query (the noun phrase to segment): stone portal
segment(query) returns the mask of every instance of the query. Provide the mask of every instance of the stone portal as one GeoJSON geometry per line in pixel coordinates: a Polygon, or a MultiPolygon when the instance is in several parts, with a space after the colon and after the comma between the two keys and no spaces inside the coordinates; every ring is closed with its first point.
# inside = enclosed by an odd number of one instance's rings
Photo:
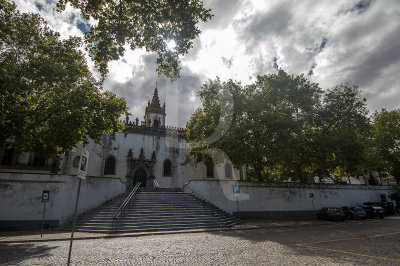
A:
{"type": "Polygon", "coordinates": [[[147,179],[147,175],[146,171],[142,168],[139,168],[135,171],[134,176],[133,183],[133,187],[136,186],[137,183],[141,182],[140,187],[146,187],[147,179]]]}

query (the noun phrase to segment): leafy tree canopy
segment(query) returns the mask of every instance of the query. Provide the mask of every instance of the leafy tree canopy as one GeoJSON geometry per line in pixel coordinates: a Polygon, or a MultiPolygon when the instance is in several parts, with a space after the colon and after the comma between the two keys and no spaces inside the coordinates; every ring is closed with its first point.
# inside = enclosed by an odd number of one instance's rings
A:
{"type": "Polygon", "coordinates": [[[119,121],[119,117],[127,111],[125,99],[117,97],[111,92],[102,92],[99,84],[93,77],[89,70],[84,56],[79,50],[82,44],[80,38],[72,37],[60,41],[59,34],[51,30],[40,16],[36,14],[21,14],[14,5],[4,0],[0,0],[0,94],[0,145],[6,145],[24,151],[33,151],[43,156],[50,157],[58,155],[72,149],[80,142],[87,142],[87,136],[99,142],[103,133],[109,133],[118,131],[122,129],[122,125],[119,121]]]}
{"type": "Polygon", "coordinates": [[[157,62],[158,66],[157,70],[159,74],[163,74],[172,79],[179,77],[179,55],[185,55],[193,45],[193,39],[197,37],[200,31],[196,24],[201,21],[205,22],[211,19],[210,10],[205,9],[201,1],[197,0],[138,0],[134,1],[122,0],[118,1],[110,0],[58,0],[58,8],[61,12],[69,2],[73,7],[80,9],[83,15],[87,20],[92,19],[96,25],[87,25],[91,28],[85,35],[85,39],[88,49],[94,60],[96,66],[104,78],[108,71],[107,66],[110,61],[119,59],[124,54],[124,46],[127,42],[132,49],[145,47],[147,51],[157,52],[158,56],[157,62]],[[173,49],[168,49],[168,43],[172,39],[177,46],[173,49]]]}
{"type": "Polygon", "coordinates": [[[324,93],[318,84],[312,83],[302,75],[298,76],[290,75],[281,70],[276,74],[258,76],[254,83],[246,86],[234,81],[222,82],[218,79],[204,84],[199,94],[204,107],[197,110],[192,116],[188,124],[189,153],[198,161],[209,163],[210,157],[205,155],[209,150],[218,149],[226,153],[235,166],[245,164],[254,171],[254,178],[261,180],[285,180],[289,179],[308,183],[315,176],[325,177],[335,172],[340,176],[362,172],[366,166],[365,151],[367,146],[369,123],[365,106],[365,99],[361,98],[358,88],[343,84],[324,93]],[[205,141],[219,129],[221,124],[228,123],[218,139],[212,142],[205,141]],[[225,95],[231,95],[231,112],[225,112],[227,106],[222,99],[225,95]]]}
{"type": "Polygon", "coordinates": [[[323,102],[324,107],[321,114],[323,123],[322,131],[324,135],[322,139],[325,151],[325,160],[326,164],[321,165],[330,173],[334,173],[336,177],[353,176],[362,173],[369,167],[368,155],[369,139],[371,131],[370,123],[366,106],[366,99],[360,96],[360,92],[357,86],[351,86],[348,84],[342,84],[332,89],[326,91],[323,102]]]}
{"type": "Polygon", "coordinates": [[[379,157],[378,157],[382,162],[383,171],[384,170],[390,173],[400,181],[400,109],[388,111],[384,109],[380,112],[376,112],[373,116],[373,130],[374,146],[379,157]]]}

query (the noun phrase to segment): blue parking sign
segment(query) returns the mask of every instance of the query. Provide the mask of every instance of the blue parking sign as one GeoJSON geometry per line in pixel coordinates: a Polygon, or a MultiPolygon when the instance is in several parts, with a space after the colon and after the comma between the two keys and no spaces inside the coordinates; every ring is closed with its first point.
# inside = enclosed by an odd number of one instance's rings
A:
{"type": "Polygon", "coordinates": [[[42,202],[48,202],[49,200],[49,195],[50,191],[48,190],[44,190],[42,193],[42,202]]]}
{"type": "Polygon", "coordinates": [[[240,186],[238,185],[234,185],[233,188],[233,194],[240,194],[240,186]]]}

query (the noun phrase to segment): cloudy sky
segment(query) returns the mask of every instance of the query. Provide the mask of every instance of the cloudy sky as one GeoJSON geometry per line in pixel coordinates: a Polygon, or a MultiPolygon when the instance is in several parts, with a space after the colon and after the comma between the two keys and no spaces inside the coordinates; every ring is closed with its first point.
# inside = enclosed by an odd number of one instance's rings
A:
{"type": "MultiPolygon", "coordinates": [[[[214,16],[210,22],[199,24],[202,32],[194,42],[194,48],[182,58],[181,78],[173,84],[156,74],[155,55],[142,50],[128,51],[122,59],[110,64],[110,72],[104,84],[104,88],[126,98],[131,109],[132,117],[143,118],[145,105],[152,95],[156,81],[159,89],[161,101],[167,104],[167,125],[184,127],[194,110],[201,106],[197,93],[202,83],[217,76],[224,80],[233,79],[246,84],[251,83],[257,75],[273,73],[280,68],[292,74],[306,74],[311,81],[319,83],[323,89],[331,88],[343,82],[358,85],[368,101],[368,106],[371,111],[375,110],[400,108],[400,12],[400,4],[398,0],[347,0],[326,1],[304,0],[300,1],[270,0],[204,0],[205,8],[211,8],[214,16]]],[[[54,30],[59,31],[64,38],[71,35],[82,36],[85,29],[84,23],[78,11],[70,8],[60,14],[55,11],[55,2],[49,0],[16,0],[17,6],[22,12],[39,12],[54,30]]]]}

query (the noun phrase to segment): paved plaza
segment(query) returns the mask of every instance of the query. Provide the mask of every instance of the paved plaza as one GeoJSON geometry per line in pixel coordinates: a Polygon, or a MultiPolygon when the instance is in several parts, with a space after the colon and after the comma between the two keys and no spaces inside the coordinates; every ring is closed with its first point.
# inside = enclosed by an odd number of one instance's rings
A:
{"type": "MultiPolygon", "coordinates": [[[[128,237],[76,240],[73,247],[71,264],[76,265],[400,265],[400,217],[388,217],[386,220],[370,219],[363,221],[325,222],[315,220],[286,223],[288,222],[277,223],[273,226],[262,226],[262,221],[253,227],[242,227],[237,230],[174,234],[169,234],[128,237]]],[[[66,265],[69,245],[69,241],[27,242],[10,237],[2,237],[0,241],[0,265],[66,265]]]]}

